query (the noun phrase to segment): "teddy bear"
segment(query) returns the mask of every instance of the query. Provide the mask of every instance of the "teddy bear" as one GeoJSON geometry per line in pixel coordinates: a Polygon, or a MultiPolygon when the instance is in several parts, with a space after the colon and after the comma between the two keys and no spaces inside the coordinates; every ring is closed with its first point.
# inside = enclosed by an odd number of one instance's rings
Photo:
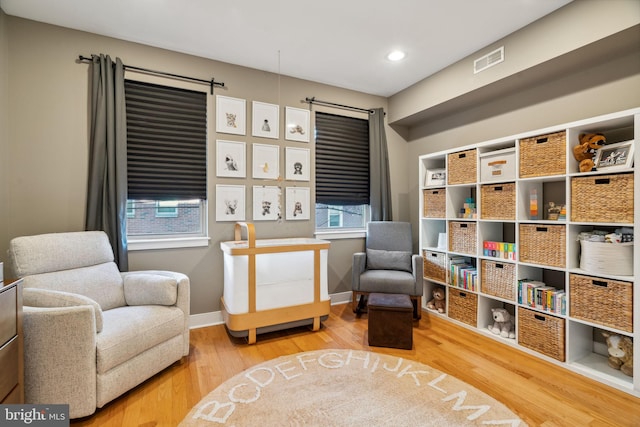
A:
{"type": "Polygon", "coordinates": [[[445,296],[445,292],[444,288],[440,287],[435,287],[432,292],[433,299],[430,300],[427,304],[427,308],[429,309],[438,311],[440,314],[445,312],[446,303],[445,296]]]}
{"type": "Polygon", "coordinates": [[[633,342],[631,338],[626,336],[623,336],[606,332],[602,332],[602,334],[606,339],[609,354],[608,361],[609,366],[614,369],[619,370],[626,375],[633,377],[633,342]]]}
{"type": "Polygon", "coordinates": [[[599,133],[581,133],[578,138],[579,140],[579,144],[573,147],[573,153],[574,157],[579,163],[579,168],[580,172],[588,172],[594,169],[595,164],[593,159],[597,150],[601,148],[606,141],[605,136],[599,133]]]}
{"type": "Polygon", "coordinates": [[[502,337],[507,338],[515,338],[515,325],[512,319],[511,315],[506,309],[502,308],[491,308],[492,316],[494,321],[493,325],[487,327],[491,332],[502,337]]]}

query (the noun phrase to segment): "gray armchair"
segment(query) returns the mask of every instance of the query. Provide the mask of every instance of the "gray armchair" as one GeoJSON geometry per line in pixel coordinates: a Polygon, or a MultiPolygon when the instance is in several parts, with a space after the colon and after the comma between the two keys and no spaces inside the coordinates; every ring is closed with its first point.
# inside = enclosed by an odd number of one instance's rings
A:
{"type": "Polygon", "coordinates": [[[353,255],[352,282],[352,303],[354,312],[358,313],[363,309],[365,299],[369,293],[389,293],[406,294],[410,296],[414,306],[414,318],[421,319],[421,303],[423,292],[423,256],[412,253],[412,243],[411,224],[406,222],[376,221],[367,223],[366,252],[357,253],[353,255]]]}
{"type": "Polygon", "coordinates": [[[70,418],[89,416],[109,402],[189,354],[189,278],[184,274],[165,271],[143,271],[120,273],[115,263],[111,246],[105,233],[97,231],[46,234],[14,238],[10,243],[9,256],[14,276],[24,278],[23,303],[25,402],[31,404],[69,404],[70,418]]]}

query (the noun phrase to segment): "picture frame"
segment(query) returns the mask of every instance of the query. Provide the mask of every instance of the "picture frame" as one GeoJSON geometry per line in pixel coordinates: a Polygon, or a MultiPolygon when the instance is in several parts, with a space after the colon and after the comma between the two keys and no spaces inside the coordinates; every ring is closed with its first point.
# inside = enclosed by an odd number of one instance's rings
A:
{"type": "Polygon", "coordinates": [[[627,141],[605,145],[597,150],[594,160],[595,166],[597,170],[610,170],[629,169],[633,166],[634,148],[634,140],[627,141]]]}
{"type": "Polygon", "coordinates": [[[308,110],[286,106],[285,111],[285,120],[286,124],[285,135],[285,139],[288,140],[302,142],[309,142],[310,128],[310,111],[308,110]]]}
{"type": "Polygon", "coordinates": [[[279,106],[277,105],[256,101],[252,101],[252,136],[275,139],[279,139],[279,106]]]}
{"type": "Polygon", "coordinates": [[[276,180],[280,177],[279,165],[280,147],[276,145],[273,145],[254,143],[252,147],[252,177],[255,179],[265,179],[276,180]]]}
{"type": "Polygon", "coordinates": [[[286,147],[285,152],[285,164],[286,166],[285,179],[295,181],[310,181],[310,150],[306,148],[286,147]]]}
{"type": "Polygon", "coordinates": [[[216,222],[233,221],[245,221],[245,185],[228,185],[216,184],[216,222]]]}
{"type": "Polygon", "coordinates": [[[310,204],[310,189],[307,187],[286,187],[286,220],[309,220],[311,207],[310,204]]]}
{"type": "Polygon", "coordinates": [[[216,132],[222,133],[242,135],[246,135],[246,100],[238,98],[234,98],[220,95],[216,95],[216,132]]]}
{"type": "Polygon", "coordinates": [[[437,169],[427,169],[425,176],[425,186],[436,186],[445,185],[446,181],[446,169],[442,168],[437,169]]]}
{"type": "Polygon", "coordinates": [[[216,176],[220,177],[241,178],[246,178],[246,143],[239,141],[216,140],[216,176]]]}
{"type": "Polygon", "coordinates": [[[253,221],[276,221],[281,219],[281,191],[280,187],[274,186],[253,186],[253,221]]]}

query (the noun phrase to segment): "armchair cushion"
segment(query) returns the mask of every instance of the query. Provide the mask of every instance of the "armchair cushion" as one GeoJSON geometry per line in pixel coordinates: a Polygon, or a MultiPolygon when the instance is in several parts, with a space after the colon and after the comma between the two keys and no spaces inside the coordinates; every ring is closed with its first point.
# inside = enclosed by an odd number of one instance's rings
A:
{"type": "Polygon", "coordinates": [[[158,305],[171,306],[176,304],[177,298],[177,281],[174,277],[170,277],[157,274],[147,273],[133,273],[124,275],[124,293],[126,302],[128,306],[149,305],[158,305]]]}
{"type": "Polygon", "coordinates": [[[99,304],[95,301],[85,296],[66,292],[49,290],[34,288],[25,288],[23,291],[23,303],[25,306],[45,308],[68,307],[87,305],[93,307],[93,311],[96,325],[96,332],[101,332],[103,328],[103,318],[102,311],[99,304]]]}
{"type": "Polygon", "coordinates": [[[412,272],[412,253],[408,251],[392,251],[372,249],[366,248],[367,258],[367,269],[372,270],[394,270],[412,272]]]}

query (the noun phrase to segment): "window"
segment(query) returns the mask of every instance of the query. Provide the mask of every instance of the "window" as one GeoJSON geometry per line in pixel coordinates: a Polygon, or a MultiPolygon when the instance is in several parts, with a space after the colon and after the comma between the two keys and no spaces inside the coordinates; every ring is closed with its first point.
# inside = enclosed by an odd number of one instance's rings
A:
{"type": "Polygon", "coordinates": [[[128,178],[127,233],[130,238],[186,237],[206,236],[206,183],[207,93],[129,80],[125,80],[125,88],[127,123],[127,158],[128,178]]]}
{"type": "Polygon", "coordinates": [[[346,229],[364,229],[369,218],[369,143],[368,120],[317,112],[315,116],[316,140],[316,230],[323,231],[346,229]]]}

